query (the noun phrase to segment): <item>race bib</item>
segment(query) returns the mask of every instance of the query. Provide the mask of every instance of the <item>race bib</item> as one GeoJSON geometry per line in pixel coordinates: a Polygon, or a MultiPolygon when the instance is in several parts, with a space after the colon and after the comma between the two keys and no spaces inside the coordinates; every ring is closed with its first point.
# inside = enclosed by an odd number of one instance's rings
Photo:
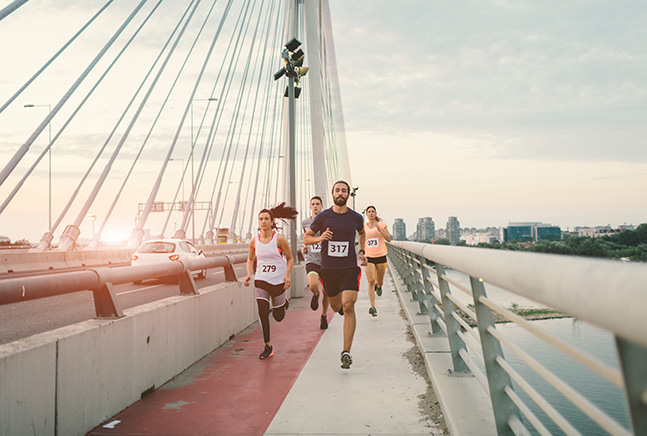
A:
{"type": "Polygon", "coordinates": [[[313,253],[320,253],[321,251],[322,246],[321,243],[317,243],[310,246],[310,251],[313,253]]]}
{"type": "Polygon", "coordinates": [[[374,248],[378,247],[379,243],[379,239],[377,238],[370,238],[368,239],[367,240],[367,247],[370,248],[374,248]]]}
{"type": "Polygon", "coordinates": [[[348,241],[328,241],[328,256],[335,257],[345,257],[349,255],[349,245],[348,241]]]}

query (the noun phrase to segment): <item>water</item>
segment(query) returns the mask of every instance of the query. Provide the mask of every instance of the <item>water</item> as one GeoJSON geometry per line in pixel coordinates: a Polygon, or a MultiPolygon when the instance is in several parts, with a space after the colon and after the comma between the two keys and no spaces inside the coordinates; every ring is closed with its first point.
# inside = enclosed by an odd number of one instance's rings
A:
{"type": "MultiPolygon", "coordinates": [[[[599,376],[517,325],[512,323],[497,324],[498,330],[523,350],[589,400],[600,409],[626,428],[629,428],[630,422],[624,391],[599,376]]],[[[533,321],[534,325],[553,336],[593,356],[613,368],[620,368],[613,335],[608,332],[582,321],[570,318],[533,321]]],[[[588,417],[523,362],[511,351],[504,348],[504,353],[507,361],[556,409],[579,431],[584,435],[604,435],[608,433],[588,417]]],[[[492,285],[485,284],[488,297],[505,307],[509,307],[513,304],[526,308],[542,308],[541,304],[524,298],[492,285]]],[[[521,388],[515,385],[515,391],[539,418],[552,434],[564,434],[525,393],[521,388]]],[[[447,270],[447,276],[469,289],[469,277],[457,271],[447,270]]],[[[463,304],[473,304],[472,297],[452,286],[452,292],[463,304]]],[[[526,422],[527,427],[532,430],[532,424],[526,422]]]]}
{"type": "MultiPolygon", "coordinates": [[[[509,323],[496,325],[499,331],[603,411],[624,427],[629,428],[629,417],[624,391],[544,342],[515,324],[509,323]]],[[[614,368],[619,368],[619,364],[613,336],[609,333],[585,322],[573,318],[532,321],[544,331],[586,352],[614,368]]],[[[579,431],[585,435],[602,435],[608,433],[600,427],[526,365],[512,352],[504,349],[505,359],[567,419],[579,431]]],[[[562,434],[561,430],[537,407],[530,407],[552,434],[562,434]]],[[[521,388],[515,385],[515,392],[529,405],[534,405],[533,401],[528,398],[521,388]]]]}

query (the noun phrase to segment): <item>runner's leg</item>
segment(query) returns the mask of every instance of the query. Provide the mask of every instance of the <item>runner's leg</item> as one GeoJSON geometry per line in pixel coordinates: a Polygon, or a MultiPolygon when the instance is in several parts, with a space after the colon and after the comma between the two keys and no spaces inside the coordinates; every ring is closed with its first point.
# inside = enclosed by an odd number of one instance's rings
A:
{"type": "Polygon", "coordinates": [[[270,328],[269,324],[270,302],[264,299],[258,298],[256,300],[258,308],[258,314],[264,341],[268,346],[270,343],[270,328]]]}
{"type": "Polygon", "coordinates": [[[376,269],[376,279],[377,285],[378,287],[382,287],[383,285],[386,268],[387,263],[381,263],[377,265],[375,265],[376,269]]]}
{"type": "Polygon", "coordinates": [[[370,262],[365,266],[365,270],[368,283],[368,292],[370,304],[371,307],[375,307],[375,296],[376,274],[376,265],[370,262]]]}
{"type": "Polygon", "coordinates": [[[341,298],[343,303],[344,315],[344,345],[343,350],[350,352],[356,327],[355,302],[357,301],[358,291],[352,290],[345,290],[341,292],[341,298]]]}

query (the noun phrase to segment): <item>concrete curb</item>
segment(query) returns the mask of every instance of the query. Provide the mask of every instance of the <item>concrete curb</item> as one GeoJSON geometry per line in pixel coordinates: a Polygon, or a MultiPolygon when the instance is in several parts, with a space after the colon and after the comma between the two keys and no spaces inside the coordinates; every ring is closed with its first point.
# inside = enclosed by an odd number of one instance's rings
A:
{"type": "Polygon", "coordinates": [[[475,377],[470,375],[459,375],[451,374],[450,370],[452,366],[449,344],[445,335],[432,336],[429,316],[420,314],[418,303],[412,299],[399,275],[389,262],[387,266],[403,308],[410,323],[418,347],[424,358],[428,374],[441,407],[449,432],[453,435],[496,435],[496,428],[490,398],[477,381],[475,377]]]}

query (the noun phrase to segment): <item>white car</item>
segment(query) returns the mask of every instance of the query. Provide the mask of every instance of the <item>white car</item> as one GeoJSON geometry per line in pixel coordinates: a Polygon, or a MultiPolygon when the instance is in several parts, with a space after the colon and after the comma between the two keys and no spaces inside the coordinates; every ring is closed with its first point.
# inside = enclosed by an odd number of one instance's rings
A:
{"type": "MultiPolygon", "coordinates": [[[[202,250],[198,250],[192,243],[186,240],[178,239],[158,239],[156,240],[150,240],[146,241],[139,246],[132,256],[131,261],[131,265],[145,265],[202,258],[206,257],[202,250]]],[[[204,279],[207,274],[207,270],[192,271],[199,279],[204,279]]]]}

